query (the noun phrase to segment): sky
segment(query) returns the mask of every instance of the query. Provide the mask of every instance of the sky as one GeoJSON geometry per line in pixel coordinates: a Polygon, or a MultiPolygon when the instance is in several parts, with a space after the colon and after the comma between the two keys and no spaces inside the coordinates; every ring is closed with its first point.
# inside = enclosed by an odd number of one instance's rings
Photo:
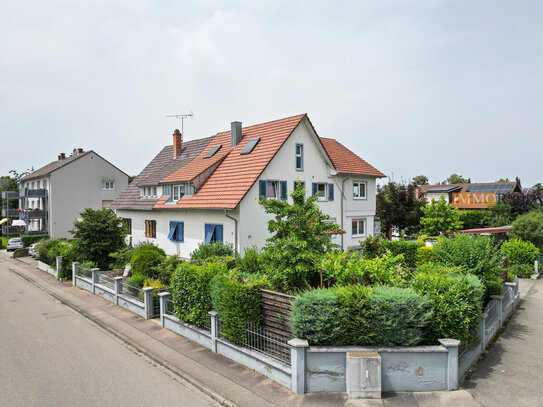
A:
{"type": "Polygon", "coordinates": [[[319,136],[335,138],[398,183],[420,174],[428,176],[431,183],[442,181],[454,172],[470,178],[472,182],[487,182],[519,176],[524,187],[543,181],[543,1],[455,0],[375,1],[225,1],[111,0],[73,1],[0,0],[0,175],[40,167],[54,160],[60,152],[70,153],[74,148],[92,149],[130,175],[137,175],[164,145],[171,144],[173,130],[181,127],[181,121],[166,115],[193,113],[184,123],[184,140],[207,137],[229,129],[232,120],[250,125],[307,112],[319,136]]]}

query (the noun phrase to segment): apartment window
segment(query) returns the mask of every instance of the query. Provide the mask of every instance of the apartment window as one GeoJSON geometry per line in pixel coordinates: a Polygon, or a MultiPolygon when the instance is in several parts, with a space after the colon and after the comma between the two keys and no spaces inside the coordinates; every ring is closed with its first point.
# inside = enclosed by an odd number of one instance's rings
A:
{"type": "Polygon", "coordinates": [[[47,187],[47,180],[43,180],[43,189],[46,189],[47,187]]]}
{"type": "Polygon", "coordinates": [[[334,201],[334,184],[330,183],[331,184],[321,183],[312,183],[312,195],[317,197],[319,201],[334,201]]]}
{"type": "Polygon", "coordinates": [[[300,170],[299,171],[303,170],[303,145],[301,144],[296,144],[296,155],[295,153],[296,159],[296,170],[300,170]]]}
{"type": "Polygon", "coordinates": [[[154,220],[145,220],[145,237],[154,238],[156,238],[156,221],[154,220]]]}
{"type": "Polygon", "coordinates": [[[362,181],[357,181],[353,182],[353,198],[356,199],[366,199],[366,197],[367,183],[362,181]]]}
{"type": "Polygon", "coordinates": [[[353,219],[352,222],[352,237],[361,237],[365,236],[365,230],[366,220],[364,219],[353,219]]]}
{"type": "Polygon", "coordinates": [[[33,190],[35,186],[35,182],[33,180],[31,183],[31,189],[33,190]]]}
{"type": "Polygon", "coordinates": [[[287,181],[263,180],[259,180],[259,199],[274,198],[283,200],[287,200],[287,181]]]}
{"type": "Polygon", "coordinates": [[[171,221],[170,224],[168,239],[173,241],[182,242],[184,241],[184,223],[182,222],[177,222],[171,221]]]}
{"type": "Polygon", "coordinates": [[[122,221],[124,229],[125,234],[130,235],[132,234],[132,222],[131,218],[122,218],[122,221]]]}
{"type": "Polygon", "coordinates": [[[213,224],[205,224],[205,242],[209,244],[210,243],[219,241],[222,242],[223,240],[223,225],[213,224]]]}
{"type": "Polygon", "coordinates": [[[295,181],[294,182],[294,189],[296,189],[299,183],[300,185],[301,183],[301,188],[305,190],[305,183],[306,182],[297,180],[295,181]]]}
{"type": "Polygon", "coordinates": [[[105,190],[113,190],[114,188],[114,181],[102,181],[102,189],[105,190]]]}
{"type": "Polygon", "coordinates": [[[41,181],[37,181],[37,189],[40,189],[41,183],[41,181]]]}

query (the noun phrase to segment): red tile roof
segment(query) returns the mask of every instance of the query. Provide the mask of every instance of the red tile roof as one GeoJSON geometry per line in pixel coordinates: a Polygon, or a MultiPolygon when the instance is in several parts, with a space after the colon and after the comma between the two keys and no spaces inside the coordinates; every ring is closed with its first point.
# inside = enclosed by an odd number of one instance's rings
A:
{"type": "Polygon", "coordinates": [[[385,177],[385,175],[334,139],[320,137],[320,139],[326,152],[330,158],[334,166],[339,172],[349,174],[367,175],[379,177],[385,177]]]}

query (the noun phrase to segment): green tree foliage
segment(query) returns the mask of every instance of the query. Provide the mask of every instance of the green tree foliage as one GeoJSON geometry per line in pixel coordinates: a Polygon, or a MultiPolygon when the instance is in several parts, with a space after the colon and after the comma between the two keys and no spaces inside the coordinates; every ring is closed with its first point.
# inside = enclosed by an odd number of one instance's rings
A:
{"type": "Polygon", "coordinates": [[[459,218],[463,225],[463,230],[470,229],[483,228],[490,227],[490,211],[486,210],[464,210],[459,212],[459,218]]]}
{"type": "Polygon", "coordinates": [[[412,183],[417,186],[428,185],[429,185],[429,178],[423,175],[418,175],[413,178],[412,183]]]}
{"type": "Polygon", "coordinates": [[[543,251],[543,210],[539,209],[518,217],[512,224],[513,232],[513,236],[521,239],[521,240],[533,243],[541,251],[543,251]]]}
{"type": "MultiPolygon", "coordinates": [[[[0,186],[0,209],[5,207],[3,206],[6,205],[2,199],[2,192],[7,191],[17,191],[18,189],[17,179],[6,176],[7,177],[2,177],[2,179],[6,179],[9,181],[4,184],[0,186]]],[[[18,200],[16,199],[11,199],[13,200],[9,200],[9,209],[17,209],[18,205],[18,200]]]]}
{"type": "Polygon", "coordinates": [[[260,200],[260,204],[268,214],[273,214],[274,218],[268,222],[268,230],[272,234],[263,250],[263,272],[267,274],[274,287],[286,292],[292,292],[307,286],[316,273],[318,264],[326,251],[336,246],[332,244],[326,232],[331,231],[338,232],[339,228],[336,224],[328,223],[329,216],[323,213],[317,203],[317,197],[305,197],[305,191],[299,182],[296,189],[290,193],[293,203],[275,199],[260,200]]]}
{"type": "Polygon", "coordinates": [[[444,197],[442,195],[437,203],[433,198],[431,203],[422,208],[423,216],[420,220],[420,222],[423,228],[423,233],[433,236],[436,236],[444,232],[460,230],[462,226],[458,209],[450,207],[446,202],[444,197]]]}
{"type": "Polygon", "coordinates": [[[131,273],[134,275],[142,275],[147,278],[158,279],[161,271],[160,266],[166,258],[165,252],[161,249],[155,246],[149,245],[143,245],[135,250],[130,262],[131,266],[131,273]]]}
{"type": "Polygon", "coordinates": [[[394,226],[402,230],[406,229],[410,232],[414,231],[418,228],[420,223],[421,209],[423,206],[423,202],[416,198],[416,185],[412,184],[407,185],[400,185],[392,182],[382,187],[377,187],[376,206],[376,215],[379,219],[381,223],[381,228],[385,236],[394,226]]]}
{"type": "Polygon", "coordinates": [[[416,260],[417,250],[425,244],[417,241],[409,241],[402,239],[398,240],[383,240],[382,243],[384,249],[387,250],[394,256],[403,255],[401,262],[405,267],[414,268],[416,265],[416,260]]]}
{"type": "Polygon", "coordinates": [[[469,178],[465,178],[461,175],[457,174],[451,174],[446,180],[441,183],[444,184],[454,184],[471,183],[471,179],[469,178]]]}
{"type": "Polygon", "coordinates": [[[517,265],[526,264],[531,265],[540,258],[541,254],[540,250],[531,242],[525,242],[518,238],[514,238],[504,242],[500,249],[503,256],[507,257],[509,265],[517,265]]]}

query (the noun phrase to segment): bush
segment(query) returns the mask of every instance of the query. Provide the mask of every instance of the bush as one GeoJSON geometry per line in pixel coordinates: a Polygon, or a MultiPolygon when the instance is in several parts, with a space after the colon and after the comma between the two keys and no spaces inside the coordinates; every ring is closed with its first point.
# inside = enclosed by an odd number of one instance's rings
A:
{"type": "Polygon", "coordinates": [[[533,243],[540,251],[543,251],[543,210],[539,209],[520,216],[512,223],[513,232],[513,236],[519,238],[524,241],[533,243]]]}
{"type": "Polygon", "coordinates": [[[503,243],[500,250],[503,256],[508,258],[508,265],[519,265],[524,264],[533,265],[534,261],[538,260],[540,257],[540,250],[531,242],[525,242],[517,238],[511,239],[503,243]]]}
{"type": "Polygon", "coordinates": [[[488,295],[502,295],[504,290],[503,280],[499,277],[495,277],[497,278],[487,281],[487,291],[488,295]]]}
{"type": "Polygon", "coordinates": [[[159,275],[158,279],[166,286],[170,284],[172,274],[183,261],[179,259],[177,255],[173,255],[165,258],[162,262],[159,267],[159,275]]]}
{"type": "Polygon", "coordinates": [[[335,288],[334,291],[338,298],[340,306],[340,321],[341,333],[339,337],[339,344],[348,345],[367,345],[371,343],[372,333],[370,323],[369,309],[367,305],[368,299],[372,291],[371,287],[350,285],[352,286],[348,286],[335,288]]]}
{"type": "Polygon", "coordinates": [[[139,274],[151,278],[158,278],[160,274],[160,266],[166,256],[165,252],[156,246],[144,245],[136,249],[133,255],[130,263],[131,265],[131,273],[135,275],[139,274]]]}
{"type": "Polygon", "coordinates": [[[218,275],[212,278],[210,294],[211,294],[212,307],[218,314],[219,318],[222,322],[221,331],[227,339],[236,344],[242,343],[246,341],[247,335],[246,326],[249,324],[259,325],[261,317],[260,309],[261,295],[260,288],[268,288],[268,284],[264,277],[255,276],[244,278],[235,272],[231,272],[227,275],[218,275]]]}
{"type": "Polygon", "coordinates": [[[115,270],[124,269],[126,265],[130,263],[136,249],[131,246],[126,246],[115,252],[109,254],[109,256],[115,260],[110,264],[110,268],[115,270]]]}
{"type": "Polygon", "coordinates": [[[261,272],[262,266],[262,257],[257,247],[253,245],[253,247],[244,249],[244,255],[236,257],[236,267],[240,272],[244,273],[253,274],[257,274],[261,272]]]}
{"type": "Polygon", "coordinates": [[[148,278],[144,275],[140,274],[133,274],[127,281],[128,285],[138,288],[143,288],[145,282],[148,278]]]}
{"type": "Polygon", "coordinates": [[[401,254],[403,255],[403,259],[402,264],[407,267],[412,268],[416,267],[416,259],[417,251],[422,245],[421,243],[417,242],[408,241],[401,239],[397,241],[387,240],[382,241],[383,248],[390,251],[394,256],[401,254]]]}
{"type": "Polygon", "coordinates": [[[50,239],[48,240],[44,240],[40,245],[38,249],[38,259],[56,269],[56,256],[62,256],[62,265],[61,270],[58,270],[58,277],[61,278],[72,279],[72,262],[79,260],[77,257],[77,249],[73,242],[71,242],[61,239],[50,239]]]}
{"type": "Polygon", "coordinates": [[[368,303],[371,316],[370,320],[371,332],[373,333],[372,344],[380,346],[414,346],[420,343],[424,338],[424,329],[431,321],[432,313],[430,301],[428,299],[409,288],[388,287],[384,286],[375,289],[369,298],[368,303]]]}
{"type": "Polygon", "coordinates": [[[523,264],[518,264],[512,266],[507,269],[509,274],[510,273],[519,277],[520,278],[530,278],[532,274],[536,273],[535,272],[534,267],[533,265],[523,264]]]}
{"type": "MultiPolygon", "coordinates": [[[[471,274],[458,274],[454,268],[448,271],[445,267],[438,265],[433,272],[425,271],[417,271],[410,282],[410,287],[420,294],[426,296],[430,301],[433,311],[432,320],[425,332],[425,341],[429,344],[436,344],[439,338],[452,338],[460,340],[462,346],[473,344],[479,323],[483,304],[484,287],[479,278],[471,274]]],[[[431,264],[425,265],[426,270],[430,269],[431,264]]]]}
{"type": "Polygon", "coordinates": [[[209,320],[208,312],[212,310],[210,287],[211,280],[217,275],[221,275],[227,272],[226,264],[217,262],[213,263],[207,263],[201,266],[186,262],[179,264],[177,269],[172,275],[171,281],[172,291],[172,300],[174,304],[174,308],[179,319],[200,326],[204,326],[209,320]]]}
{"type": "Polygon", "coordinates": [[[380,236],[368,236],[364,241],[360,241],[362,253],[365,258],[371,259],[382,256],[385,252],[382,244],[380,236]]]}
{"type": "Polygon", "coordinates": [[[42,240],[49,239],[49,235],[45,234],[40,234],[42,235],[32,235],[22,236],[21,238],[25,246],[25,247],[29,247],[29,246],[42,240]]]}
{"type": "Polygon", "coordinates": [[[468,229],[483,228],[490,226],[490,214],[488,210],[466,210],[459,212],[459,218],[463,225],[464,230],[468,229]]]}
{"type": "Polygon", "coordinates": [[[292,309],[289,320],[292,333],[295,337],[305,339],[312,345],[334,345],[340,343],[342,327],[341,326],[341,316],[340,303],[335,291],[330,289],[317,289],[305,291],[292,302],[292,309]]]}
{"type": "Polygon", "coordinates": [[[220,241],[209,243],[203,242],[199,244],[197,249],[190,254],[191,258],[191,261],[203,262],[213,257],[233,256],[234,252],[233,249],[233,245],[229,243],[224,243],[220,241]]]}
{"type": "Polygon", "coordinates": [[[144,279],[143,288],[150,287],[151,287],[156,290],[158,289],[162,289],[167,288],[166,285],[165,285],[159,280],[157,279],[147,278],[145,280],[144,279]]]}
{"type": "Polygon", "coordinates": [[[417,249],[417,250],[415,263],[416,267],[420,267],[422,265],[427,263],[431,263],[435,261],[434,248],[431,246],[422,246],[417,249]]]}

